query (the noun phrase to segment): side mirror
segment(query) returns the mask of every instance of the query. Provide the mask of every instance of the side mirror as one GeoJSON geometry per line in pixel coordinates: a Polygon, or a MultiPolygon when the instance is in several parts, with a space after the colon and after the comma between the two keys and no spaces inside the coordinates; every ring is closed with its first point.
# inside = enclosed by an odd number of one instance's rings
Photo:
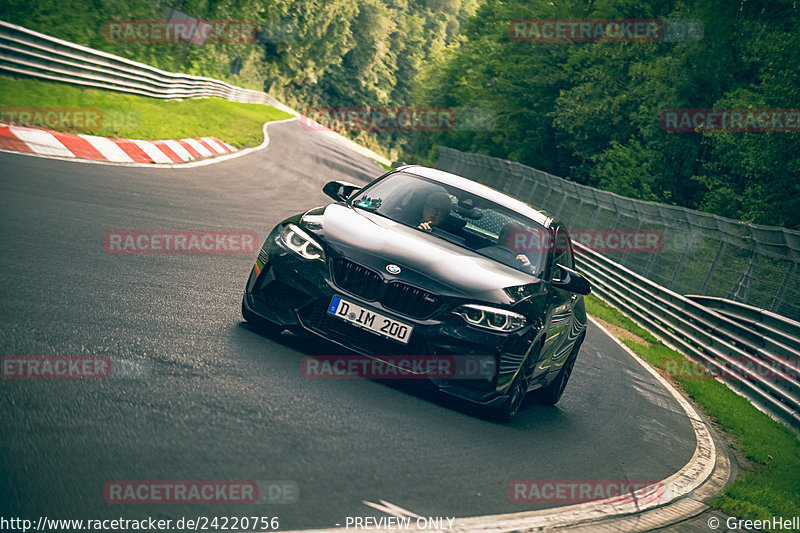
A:
{"type": "Polygon", "coordinates": [[[335,200],[340,201],[346,201],[352,193],[360,189],[362,187],[343,181],[331,181],[326,183],[322,189],[325,194],[335,200]]]}
{"type": "Polygon", "coordinates": [[[560,279],[553,279],[552,283],[553,287],[578,294],[587,295],[591,293],[591,286],[587,279],[573,270],[560,265],[556,265],[556,269],[561,275],[560,279]]]}

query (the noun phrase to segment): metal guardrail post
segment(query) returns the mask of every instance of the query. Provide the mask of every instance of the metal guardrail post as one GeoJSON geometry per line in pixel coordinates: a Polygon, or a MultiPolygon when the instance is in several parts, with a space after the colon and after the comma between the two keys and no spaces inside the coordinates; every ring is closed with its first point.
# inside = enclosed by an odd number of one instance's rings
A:
{"type": "Polygon", "coordinates": [[[764,348],[768,343],[729,318],[658,285],[576,242],[576,254],[581,270],[593,284],[593,291],[629,316],[646,329],[678,350],[690,359],[714,370],[721,381],[764,411],[800,429],[800,376],[789,374],[772,365],[782,359],[764,348]]]}

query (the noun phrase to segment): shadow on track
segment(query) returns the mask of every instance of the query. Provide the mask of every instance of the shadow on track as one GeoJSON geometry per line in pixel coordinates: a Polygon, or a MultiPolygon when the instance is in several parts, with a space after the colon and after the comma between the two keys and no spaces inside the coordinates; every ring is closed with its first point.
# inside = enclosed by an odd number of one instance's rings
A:
{"type": "MultiPolygon", "coordinates": [[[[489,409],[474,405],[436,390],[427,380],[407,379],[377,379],[355,377],[346,379],[368,379],[400,394],[410,395],[439,406],[501,427],[509,427],[530,428],[534,426],[543,429],[552,424],[564,425],[569,416],[556,406],[543,405],[535,401],[531,395],[527,396],[517,417],[510,423],[501,422],[494,419],[489,409]]],[[[239,329],[249,332],[309,357],[318,357],[336,355],[351,356],[359,355],[325,339],[304,331],[285,330],[281,332],[246,321],[241,321],[238,325],[239,329]]]]}

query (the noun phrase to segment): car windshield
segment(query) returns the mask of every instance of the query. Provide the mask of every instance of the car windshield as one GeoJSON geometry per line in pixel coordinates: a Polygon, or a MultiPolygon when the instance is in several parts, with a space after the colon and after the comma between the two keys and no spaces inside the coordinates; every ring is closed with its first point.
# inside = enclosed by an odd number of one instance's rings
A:
{"type": "Polygon", "coordinates": [[[519,213],[479,196],[461,189],[401,172],[390,175],[363,190],[351,200],[351,205],[386,217],[394,221],[434,235],[523,272],[538,276],[545,267],[545,256],[541,237],[549,234],[544,227],[519,213]]]}

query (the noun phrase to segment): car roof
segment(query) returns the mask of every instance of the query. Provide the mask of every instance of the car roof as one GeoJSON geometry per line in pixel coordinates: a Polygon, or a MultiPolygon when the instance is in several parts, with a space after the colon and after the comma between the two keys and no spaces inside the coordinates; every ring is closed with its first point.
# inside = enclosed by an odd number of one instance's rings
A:
{"type": "Polygon", "coordinates": [[[544,211],[535,208],[524,202],[497,190],[467,178],[441,170],[415,165],[408,165],[396,169],[396,171],[414,175],[456,187],[465,191],[487,199],[499,205],[520,213],[547,228],[561,225],[554,218],[544,211]]]}

